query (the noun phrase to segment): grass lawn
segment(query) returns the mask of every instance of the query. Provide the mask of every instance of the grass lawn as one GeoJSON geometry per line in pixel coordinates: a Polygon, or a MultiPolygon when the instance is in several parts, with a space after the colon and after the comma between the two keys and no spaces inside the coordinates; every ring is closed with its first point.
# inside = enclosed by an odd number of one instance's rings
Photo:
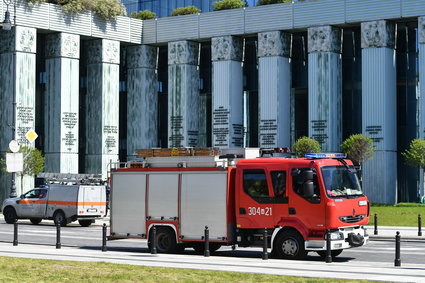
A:
{"type": "MultiPolygon", "coordinates": [[[[356,280],[310,278],[244,273],[238,273],[215,271],[183,269],[152,267],[136,266],[105,263],[77,262],[27,259],[0,257],[0,281],[3,282],[109,282],[298,282],[360,282],[356,280]]],[[[361,281],[364,282],[372,282],[370,281],[361,281]]]]}
{"type": "Polygon", "coordinates": [[[369,225],[374,225],[374,214],[377,214],[378,218],[378,226],[412,226],[417,227],[418,223],[418,215],[420,214],[422,218],[422,226],[425,226],[425,205],[418,204],[414,203],[400,203],[395,206],[387,205],[372,204],[370,211],[370,216],[369,225]]]}

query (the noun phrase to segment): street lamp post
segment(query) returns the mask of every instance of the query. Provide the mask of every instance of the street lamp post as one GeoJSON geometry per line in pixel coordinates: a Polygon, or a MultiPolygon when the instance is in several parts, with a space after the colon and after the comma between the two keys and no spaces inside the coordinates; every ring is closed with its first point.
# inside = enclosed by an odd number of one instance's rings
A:
{"type": "MultiPolygon", "coordinates": [[[[3,0],[4,4],[6,5],[6,9],[3,22],[0,25],[1,26],[3,30],[11,30],[12,26],[16,26],[16,0],[3,0]],[[13,23],[13,25],[10,18],[9,5],[13,3],[14,8],[13,23]]],[[[16,124],[15,118],[16,120],[16,104],[15,83],[15,79],[14,79],[12,83],[13,83],[13,100],[12,105],[13,103],[12,110],[12,125],[8,125],[11,127],[12,131],[12,140],[16,139],[15,138],[16,124]]],[[[12,171],[12,179],[11,184],[10,193],[9,197],[14,198],[12,197],[17,197],[15,179],[16,181],[16,173],[12,171]]],[[[15,74],[12,76],[15,78],[15,74]]]]}

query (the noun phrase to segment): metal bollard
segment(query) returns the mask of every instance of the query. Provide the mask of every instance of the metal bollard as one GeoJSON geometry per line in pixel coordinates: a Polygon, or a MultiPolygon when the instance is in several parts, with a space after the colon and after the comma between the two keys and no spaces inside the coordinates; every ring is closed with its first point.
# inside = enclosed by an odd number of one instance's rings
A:
{"type": "Polygon", "coordinates": [[[151,249],[151,254],[157,254],[157,243],[156,230],[156,226],[154,225],[152,229],[152,235],[153,241],[151,249]]]}
{"type": "Polygon", "coordinates": [[[106,252],[107,251],[106,238],[107,230],[106,223],[104,223],[102,229],[102,252],[106,252]]]}
{"type": "Polygon", "coordinates": [[[59,223],[56,226],[57,233],[56,238],[56,249],[60,249],[61,247],[60,236],[61,230],[60,232],[61,227],[59,223]]]}
{"type": "Polygon", "coordinates": [[[14,233],[13,246],[18,246],[18,224],[16,220],[14,223],[14,233]]]}
{"type": "Polygon", "coordinates": [[[374,235],[378,235],[378,219],[377,214],[374,214],[374,235]]]}
{"type": "Polygon", "coordinates": [[[331,246],[331,241],[330,230],[327,230],[326,235],[326,255],[325,259],[326,263],[332,263],[331,246]]]}
{"type": "Polygon", "coordinates": [[[267,240],[268,235],[267,228],[265,228],[263,232],[263,248],[262,259],[264,260],[268,260],[268,249],[267,251],[268,247],[267,240]]]}
{"type": "Polygon", "coordinates": [[[419,213],[418,218],[418,236],[422,236],[421,225],[421,216],[419,213]]]}
{"type": "Polygon", "coordinates": [[[395,258],[394,265],[397,266],[401,266],[400,249],[400,232],[398,231],[396,232],[395,243],[395,258]]]}
{"type": "Polygon", "coordinates": [[[204,255],[205,257],[209,257],[210,256],[209,243],[209,231],[208,226],[205,226],[204,237],[205,246],[204,251],[204,255]]]}

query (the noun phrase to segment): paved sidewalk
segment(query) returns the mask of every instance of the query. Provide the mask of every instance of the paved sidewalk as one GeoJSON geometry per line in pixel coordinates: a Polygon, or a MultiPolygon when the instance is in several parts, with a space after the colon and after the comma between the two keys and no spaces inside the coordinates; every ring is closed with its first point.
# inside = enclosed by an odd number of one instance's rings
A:
{"type": "Polygon", "coordinates": [[[418,227],[406,227],[384,226],[378,226],[378,234],[374,236],[374,226],[366,226],[368,234],[369,234],[370,240],[395,240],[396,232],[400,232],[401,241],[407,241],[405,240],[414,241],[412,240],[419,241],[425,241],[425,231],[422,229],[422,236],[418,236],[418,227]]]}

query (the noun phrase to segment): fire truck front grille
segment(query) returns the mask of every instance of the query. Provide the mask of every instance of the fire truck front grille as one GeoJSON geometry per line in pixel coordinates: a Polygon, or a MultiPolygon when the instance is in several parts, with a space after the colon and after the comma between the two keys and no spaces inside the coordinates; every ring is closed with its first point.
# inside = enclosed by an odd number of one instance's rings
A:
{"type": "Polygon", "coordinates": [[[364,215],[356,215],[354,216],[345,216],[339,217],[340,220],[345,223],[355,223],[360,221],[366,216],[364,215]]]}

